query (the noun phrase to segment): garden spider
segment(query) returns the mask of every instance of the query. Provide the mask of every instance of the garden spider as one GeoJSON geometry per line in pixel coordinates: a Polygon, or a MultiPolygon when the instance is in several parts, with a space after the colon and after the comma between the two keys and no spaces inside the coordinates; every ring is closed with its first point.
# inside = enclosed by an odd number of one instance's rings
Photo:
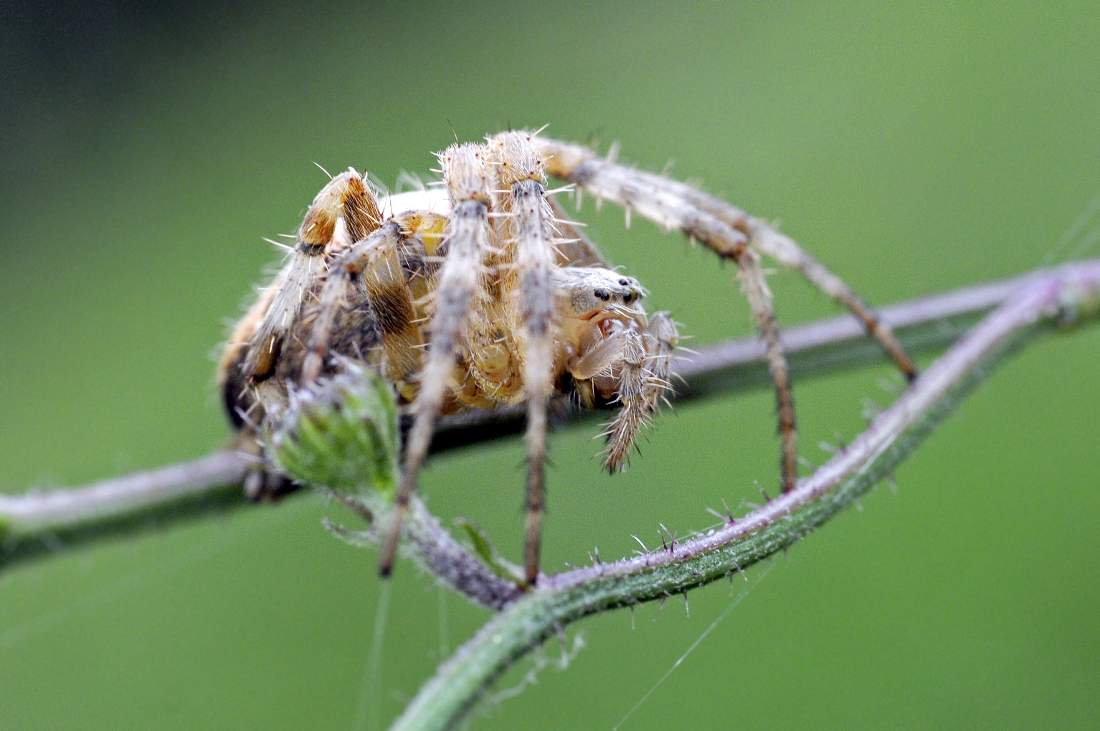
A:
{"type": "MultiPolygon", "coordinates": [[[[613,472],[623,466],[641,427],[652,418],[669,387],[671,355],[679,337],[668,313],[647,314],[639,304],[644,292],[637,280],[612,270],[551,197],[558,191],[587,190],[670,229],[678,229],[735,264],[766,350],[778,406],[782,489],[793,489],[797,475],[795,415],[789,374],[759,256],[763,253],[792,268],[852,311],[911,380],[915,367],[889,329],[841,280],[766,223],[688,185],[600,158],[586,147],[543,138],[532,132],[512,131],[488,137],[483,144],[455,144],[438,154],[443,187],[379,198],[366,179],[352,168],[332,178],[309,207],[283,270],[236,327],[221,360],[219,379],[230,415],[247,445],[258,450],[258,428],[281,412],[291,390],[340,369],[340,356],[366,361],[392,382],[411,423],[393,520],[385,534],[379,570],[390,574],[404,516],[440,414],[525,402],[527,463],[525,577],[529,586],[538,580],[548,399],[568,395],[585,407],[614,406],[618,410],[607,426],[604,466],[613,472]],[[546,189],[546,174],[571,184],[553,192],[546,189]]],[[[253,493],[266,478],[259,473],[252,482],[253,493]]]]}

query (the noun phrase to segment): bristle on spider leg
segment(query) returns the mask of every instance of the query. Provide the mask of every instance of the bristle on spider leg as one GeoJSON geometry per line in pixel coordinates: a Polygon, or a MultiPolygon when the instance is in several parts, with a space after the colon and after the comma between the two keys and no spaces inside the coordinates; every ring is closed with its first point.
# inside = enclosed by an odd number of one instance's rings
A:
{"type": "Polygon", "coordinates": [[[262,240],[267,243],[271,245],[284,252],[289,253],[294,251],[294,247],[274,240],[265,236],[262,240]]]}

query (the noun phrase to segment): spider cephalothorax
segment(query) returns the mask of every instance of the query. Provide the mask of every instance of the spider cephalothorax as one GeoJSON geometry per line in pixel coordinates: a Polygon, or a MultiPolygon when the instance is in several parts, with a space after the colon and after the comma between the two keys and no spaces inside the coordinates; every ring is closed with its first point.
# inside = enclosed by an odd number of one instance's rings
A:
{"type": "Polygon", "coordinates": [[[784,490],[792,488],[796,478],[794,411],[786,362],[780,347],[769,293],[758,262],[759,251],[797,269],[857,315],[909,377],[913,366],[891,334],[845,284],[768,225],[685,184],[618,165],[578,146],[520,131],[498,134],[482,144],[455,144],[438,155],[443,188],[379,198],[364,176],[351,169],[332,178],[309,207],[282,271],[235,329],[221,361],[220,380],[232,420],[253,443],[257,427],[283,409],[289,392],[339,368],[345,357],[367,362],[392,382],[411,419],[394,521],[382,553],[382,573],[389,572],[404,513],[440,414],[525,402],[527,414],[527,582],[536,582],[542,509],[547,403],[552,396],[570,396],[583,406],[617,409],[606,430],[605,466],[614,472],[624,464],[641,427],[652,418],[669,387],[670,361],[679,336],[667,313],[647,314],[639,304],[645,292],[636,280],[610,268],[595,248],[564,215],[545,186],[547,172],[704,243],[723,258],[735,261],[767,349],[779,407],[784,490]]]}

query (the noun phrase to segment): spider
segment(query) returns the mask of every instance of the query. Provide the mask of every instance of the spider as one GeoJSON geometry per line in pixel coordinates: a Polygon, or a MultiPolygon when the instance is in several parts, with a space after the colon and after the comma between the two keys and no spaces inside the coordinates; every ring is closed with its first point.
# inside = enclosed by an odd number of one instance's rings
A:
{"type": "MultiPolygon", "coordinates": [[[[623,467],[641,428],[651,420],[669,389],[671,357],[680,337],[668,312],[647,314],[640,303],[645,291],[637,280],[613,270],[554,199],[555,193],[588,191],[638,214],[669,230],[677,229],[737,266],[739,278],[765,346],[777,402],[782,490],[792,490],[797,480],[796,424],[791,381],[759,255],[764,254],[793,269],[854,313],[910,380],[916,376],[913,364],[891,332],[842,280],[765,222],[682,182],[624,166],[584,146],[541,137],[538,132],[510,131],[487,137],[483,143],[456,143],[437,155],[442,187],[381,197],[363,174],[350,169],[330,179],[310,204],[282,270],[234,329],[220,362],[219,381],[230,417],[246,445],[259,452],[258,434],[266,419],[278,418],[291,390],[338,371],[346,357],[369,363],[391,381],[410,423],[392,523],[383,538],[379,572],[390,575],[403,520],[438,417],[465,409],[526,404],[525,578],[528,586],[538,581],[549,399],[568,396],[583,406],[617,408],[605,431],[604,467],[613,472],[623,467]],[[547,189],[547,175],[568,183],[555,191],[547,189]]],[[[257,473],[248,488],[255,495],[273,475],[257,473]]]]}

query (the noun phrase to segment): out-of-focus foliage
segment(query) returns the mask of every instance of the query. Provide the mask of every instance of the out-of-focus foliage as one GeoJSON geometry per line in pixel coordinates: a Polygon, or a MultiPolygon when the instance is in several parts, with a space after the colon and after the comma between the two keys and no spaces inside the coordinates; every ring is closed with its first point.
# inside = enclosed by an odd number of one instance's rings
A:
{"type": "MultiPolygon", "coordinates": [[[[695,180],[771,218],[880,304],[1036,267],[1099,190],[1100,13],[1094,3],[913,5],[596,3],[589,6],[469,2],[240,9],[230,15],[65,9],[4,17],[0,305],[1,489],[78,482],[201,454],[227,437],[209,358],[264,268],[279,257],[260,237],[291,231],[324,177],[311,165],[366,167],[384,182],[433,165],[429,151],[511,125],[543,125],[558,137],[622,143],[622,158],[695,180]]],[[[897,474],[897,492],[884,489],[792,551],[623,726],[627,728],[838,726],[849,727],[1097,726],[1100,595],[1095,407],[1100,401],[1100,332],[1044,342],[1004,368],[897,474]]],[[[0,727],[350,727],[364,696],[382,703],[365,717],[392,718],[445,653],[482,624],[484,612],[440,591],[405,563],[393,584],[380,677],[365,677],[378,587],[372,554],[348,550],[321,529],[320,515],[337,511],[313,495],[17,568],[0,576],[0,727]]],[[[631,552],[635,533],[652,545],[659,521],[682,533],[713,521],[703,508],[759,500],[754,480],[772,488],[777,468],[770,393],[688,405],[663,418],[626,475],[601,474],[590,427],[555,434],[545,549],[547,568],[631,552]]],[[[536,686],[475,719],[475,728],[611,728],[741,590],[735,584],[692,593],[689,617],[678,600],[581,622],[588,646],[565,673],[544,669],[536,686]]],[[[728,268],[641,223],[624,233],[618,212],[584,210],[594,238],[702,343],[750,331],[748,315],[728,268]]],[[[520,555],[522,446],[515,440],[443,455],[421,480],[433,511],[476,521],[508,557],[520,555]]],[[[858,433],[867,401],[887,403],[898,379],[885,367],[795,384],[806,459],[823,461],[818,445],[858,433]]],[[[781,321],[796,323],[834,310],[792,274],[772,277],[781,321]]],[[[1098,254],[1096,223],[1082,227],[1062,250],[1098,254]]],[[[517,685],[530,661],[500,683],[517,685]]]]}

